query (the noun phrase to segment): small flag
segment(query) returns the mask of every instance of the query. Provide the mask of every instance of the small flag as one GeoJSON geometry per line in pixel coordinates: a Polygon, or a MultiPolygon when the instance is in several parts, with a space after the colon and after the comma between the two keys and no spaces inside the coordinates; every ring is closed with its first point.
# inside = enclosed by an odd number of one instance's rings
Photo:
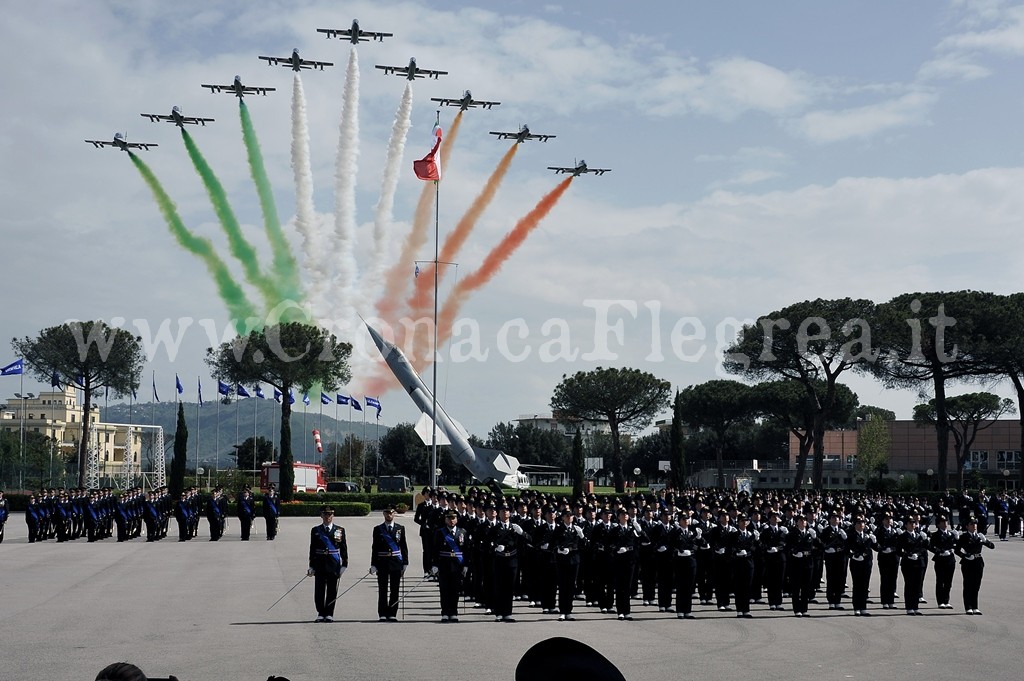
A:
{"type": "Polygon", "coordinates": [[[56,371],[52,373],[51,382],[51,388],[61,389],[61,384],[59,375],[56,371]]]}
{"type": "Polygon", "coordinates": [[[261,399],[265,399],[265,394],[262,390],[261,386],[258,383],[255,387],[255,394],[257,398],[261,399]]]}
{"type": "Polygon", "coordinates": [[[332,401],[329,396],[325,393],[321,393],[320,397],[321,403],[321,404],[326,405],[328,405],[332,403],[332,401]]]}
{"type": "Polygon", "coordinates": [[[308,394],[303,394],[303,398],[302,400],[304,404],[308,406],[311,402],[308,394]]]}
{"type": "Polygon", "coordinates": [[[415,266],[414,274],[414,278],[418,278],[420,274],[420,268],[418,262],[415,266]]]}
{"type": "Polygon", "coordinates": [[[273,399],[279,403],[281,403],[283,395],[279,390],[275,388],[273,392],[273,399]]]}
{"type": "Polygon", "coordinates": [[[435,125],[432,131],[432,136],[436,139],[430,152],[422,159],[413,162],[414,171],[417,177],[422,180],[428,181],[432,180],[436,181],[440,179],[440,170],[438,162],[435,158],[442,140],[442,130],[438,121],[435,125]]]}
{"type": "Polygon", "coordinates": [[[295,402],[294,392],[291,390],[289,390],[289,404],[294,404],[295,402]]]}
{"type": "Polygon", "coordinates": [[[138,401],[137,394],[136,390],[133,386],[132,391],[132,397],[134,401],[138,401]]]}
{"type": "Polygon", "coordinates": [[[197,377],[198,399],[200,407],[204,404],[202,395],[201,386],[201,379],[197,377]]]}
{"type": "Polygon", "coordinates": [[[177,374],[175,375],[176,387],[177,392],[179,395],[183,394],[184,390],[183,386],[177,374]]]}
{"type": "MultiPolygon", "coordinates": [[[[155,379],[155,374],[154,372],[152,383],[152,389],[154,402],[160,402],[157,391],[155,379]]],[[[83,384],[84,386],[84,379],[83,384]]]]}
{"type": "Polygon", "coordinates": [[[23,374],[24,368],[24,362],[23,358],[19,358],[10,364],[0,369],[0,376],[17,375],[23,374]]]}
{"type": "Polygon", "coordinates": [[[250,393],[240,384],[236,384],[236,395],[240,397],[247,397],[245,398],[251,397],[250,393]]]}
{"type": "Polygon", "coordinates": [[[231,392],[230,386],[222,381],[218,380],[218,393],[225,396],[229,396],[231,392]]]}
{"type": "Polygon", "coordinates": [[[377,418],[379,418],[382,408],[380,403],[378,399],[371,397],[366,396],[365,399],[365,403],[367,408],[374,407],[377,411],[377,418]]]}
{"type": "Polygon", "coordinates": [[[336,394],[336,400],[338,405],[349,405],[349,398],[340,394],[336,394]]]}
{"type": "Polygon", "coordinates": [[[359,400],[358,400],[353,397],[350,401],[351,406],[357,411],[363,411],[363,409],[361,405],[359,400]]]}

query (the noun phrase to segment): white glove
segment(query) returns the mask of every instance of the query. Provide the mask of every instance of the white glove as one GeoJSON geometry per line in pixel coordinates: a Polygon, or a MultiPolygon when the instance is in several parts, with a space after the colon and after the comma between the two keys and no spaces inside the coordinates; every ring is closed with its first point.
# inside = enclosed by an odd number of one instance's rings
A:
{"type": "Polygon", "coordinates": [[[842,539],[847,539],[847,535],[845,531],[843,530],[839,530],[839,534],[842,539]]]}
{"type": "Polygon", "coordinates": [[[854,555],[856,556],[852,556],[852,560],[859,561],[863,561],[864,559],[864,557],[859,555],[854,555]]]}
{"type": "Polygon", "coordinates": [[[403,565],[403,566],[401,569],[401,574],[403,577],[406,571],[407,567],[408,566],[403,565]]]}
{"type": "Polygon", "coordinates": [[[495,549],[497,553],[504,553],[505,551],[505,546],[503,545],[496,545],[495,549]]]}
{"type": "Polygon", "coordinates": [[[513,531],[518,535],[523,535],[523,531],[522,527],[516,524],[512,524],[511,526],[513,531]]]}
{"type": "Polygon", "coordinates": [[[952,551],[950,550],[945,550],[940,553],[941,556],[950,556],[952,553],[952,551]]]}
{"type": "Polygon", "coordinates": [[[886,547],[888,548],[883,549],[882,553],[889,554],[893,552],[893,549],[890,547],[886,547]]]}
{"type": "Polygon", "coordinates": [[[767,550],[768,553],[778,553],[779,550],[778,547],[769,547],[767,550]]]}
{"type": "Polygon", "coordinates": [[[315,570],[311,567],[307,569],[306,577],[311,577],[315,575],[315,570]]]}
{"type": "Polygon", "coordinates": [[[623,554],[627,552],[627,548],[625,547],[619,547],[617,551],[618,554],[623,554]]]}
{"type": "Polygon", "coordinates": [[[634,519],[631,523],[633,528],[637,533],[641,532],[641,527],[638,521],[634,519]]]}
{"type": "Polygon", "coordinates": [[[691,555],[691,551],[687,549],[685,549],[681,551],[677,551],[678,555],[682,557],[688,557],[691,555]]]}
{"type": "Polygon", "coordinates": [[[914,553],[916,554],[910,554],[907,556],[909,560],[917,560],[918,558],[918,554],[914,553]]]}
{"type": "Polygon", "coordinates": [[[462,576],[464,577],[467,575],[468,571],[468,567],[463,567],[462,570],[462,576]]]}
{"type": "Polygon", "coordinates": [[[569,554],[569,549],[567,548],[563,548],[561,549],[557,549],[559,554],[564,556],[569,554]]]}
{"type": "Polygon", "coordinates": [[[966,560],[973,560],[975,559],[975,555],[973,554],[967,554],[969,555],[965,555],[964,558],[966,560]]]}
{"type": "Polygon", "coordinates": [[[874,534],[869,533],[866,536],[869,541],[873,543],[877,541],[874,534]]]}
{"type": "Polygon", "coordinates": [[[825,553],[828,554],[834,554],[836,551],[836,549],[830,547],[830,548],[825,549],[825,553]]]}
{"type": "Polygon", "coordinates": [[[658,553],[661,553],[667,551],[667,546],[659,546],[657,550],[658,553]]]}
{"type": "Polygon", "coordinates": [[[540,548],[542,550],[546,550],[549,548],[549,544],[546,542],[542,544],[541,543],[540,548]]]}
{"type": "Polygon", "coordinates": [[[741,550],[736,553],[737,557],[746,557],[747,555],[747,551],[745,550],[741,550]]]}
{"type": "Polygon", "coordinates": [[[725,553],[725,549],[723,548],[719,548],[715,550],[715,552],[716,554],[721,555],[725,553]]]}
{"type": "Polygon", "coordinates": [[[582,529],[578,526],[573,525],[573,528],[579,538],[583,538],[584,537],[584,533],[582,529]]]}
{"type": "Polygon", "coordinates": [[[432,566],[430,572],[431,575],[437,575],[439,571],[439,567],[437,566],[432,566]]]}
{"type": "Polygon", "coordinates": [[[375,566],[371,566],[369,569],[369,574],[372,575],[376,575],[378,570],[375,566]]]}
{"type": "Polygon", "coordinates": [[[343,575],[347,569],[347,567],[343,566],[340,568],[340,572],[339,576],[343,575]]]}

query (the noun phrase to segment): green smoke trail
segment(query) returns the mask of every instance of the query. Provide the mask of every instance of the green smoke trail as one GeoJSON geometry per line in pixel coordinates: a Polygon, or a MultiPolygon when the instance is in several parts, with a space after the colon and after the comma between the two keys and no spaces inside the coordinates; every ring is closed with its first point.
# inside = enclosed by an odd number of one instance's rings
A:
{"type": "Polygon", "coordinates": [[[225,264],[215,252],[209,240],[195,235],[188,230],[178,214],[174,204],[148,166],[134,153],[129,152],[129,156],[150,189],[167,224],[179,244],[202,260],[215,281],[220,295],[227,308],[238,333],[244,333],[246,329],[246,319],[258,316],[256,310],[231,275],[225,264]]]}
{"type": "Polygon", "coordinates": [[[246,148],[251,173],[258,195],[263,215],[266,234],[272,249],[274,270],[278,282],[279,292],[283,297],[297,302],[301,301],[301,285],[295,260],[280,224],[270,182],[266,172],[260,147],[247,106],[243,100],[239,99],[239,111],[244,144],[246,148]]]}
{"type": "Polygon", "coordinates": [[[225,190],[195,144],[189,133],[182,127],[181,134],[190,157],[205,186],[214,209],[227,236],[231,252],[242,265],[247,280],[259,290],[263,296],[268,309],[277,305],[280,299],[279,292],[274,282],[260,271],[257,253],[245,239],[240,226],[228,202],[225,190]]]}

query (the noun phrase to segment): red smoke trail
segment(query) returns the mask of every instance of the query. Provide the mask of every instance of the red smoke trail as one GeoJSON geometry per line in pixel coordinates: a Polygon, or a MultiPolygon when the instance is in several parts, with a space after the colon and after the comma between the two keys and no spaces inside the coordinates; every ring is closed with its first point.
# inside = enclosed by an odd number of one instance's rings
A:
{"type": "MultiPolygon", "coordinates": [[[[451,335],[453,322],[469,295],[490,281],[504,263],[548,214],[572,183],[573,177],[568,177],[542,198],[534,208],[518,222],[515,226],[486,257],[481,267],[457,283],[440,312],[438,322],[438,345],[443,344],[451,335]]],[[[410,359],[418,372],[431,360],[414,357],[410,359]]]]}
{"type": "MultiPolygon", "coordinates": [[[[514,143],[503,157],[479,194],[453,230],[446,238],[440,251],[439,260],[442,263],[450,262],[459,251],[474,228],[483,212],[493,199],[505,176],[520,145],[514,143]]],[[[407,302],[410,310],[409,316],[413,321],[428,315],[432,301],[434,266],[432,262],[422,270],[414,285],[414,292],[407,302]]],[[[410,355],[415,355],[417,348],[426,347],[426,337],[427,329],[423,326],[417,326],[416,334],[410,349],[410,355]]],[[[443,278],[446,268],[438,271],[439,280],[443,278]]]]}
{"type": "MultiPolygon", "coordinates": [[[[385,276],[384,292],[377,304],[377,316],[386,321],[394,322],[399,304],[409,278],[413,271],[412,263],[416,254],[426,243],[428,236],[428,230],[433,214],[435,186],[429,182],[424,184],[419,200],[415,209],[411,230],[403,244],[399,258],[385,276]]],[[[439,153],[441,160],[441,172],[444,173],[445,163],[450,148],[456,139],[462,118],[461,113],[456,117],[447,137],[443,138],[439,153]]]]}

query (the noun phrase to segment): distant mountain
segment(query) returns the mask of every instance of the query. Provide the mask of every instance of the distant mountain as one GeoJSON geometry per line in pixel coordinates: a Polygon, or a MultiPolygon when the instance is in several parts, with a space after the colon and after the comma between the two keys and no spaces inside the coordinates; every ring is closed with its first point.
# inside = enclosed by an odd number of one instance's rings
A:
{"type": "MultiPolygon", "coordinates": [[[[233,467],[233,446],[255,435],[274,441],[275,449],[279,449],[281,408],[274,400],[250,398],[227,404],[209,401],[197,409],[196,403],[184,402],[185,419],[188,430],[188,467],[195,467],[197,459],[201,464],[214,465],[220,451],[219,468],[233,467]]],[[[318,407],[303,413],[302,404],[293,405],[291,420],[293,453],[296,461],[316,462],[318,458],[311,430],[319,429],[324,450],[333,442],[342,442],[350,432],[370,443],[375,442],[378,432],[376,423],[369,418],[364,426],[363,421],[335,420],[333,406],[325,407],[322,417],[318,407]]],[[[167,461],[171,458],[177,419],[177,405],[173,402],[134,404],[113,404],[101,409],[101,420],[106,423],[157,425],[163,427],[167,461]]],[[[382,438],[389,429],[383,425],[378,428],[382,438]]],[[[348,408],[340,408],[338,414],[348,416],[348,408]]]]}

